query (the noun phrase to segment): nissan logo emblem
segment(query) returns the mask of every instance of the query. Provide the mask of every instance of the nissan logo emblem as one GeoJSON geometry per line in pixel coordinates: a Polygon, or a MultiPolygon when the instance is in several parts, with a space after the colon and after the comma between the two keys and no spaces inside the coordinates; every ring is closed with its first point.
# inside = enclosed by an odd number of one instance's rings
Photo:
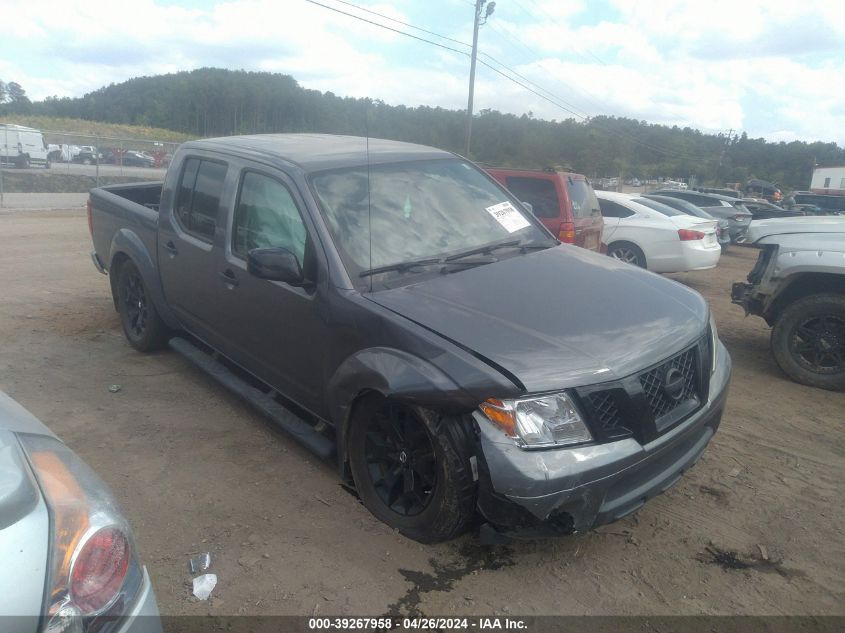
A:
{"type": "Polygon", "coordinates": [[[675,367],[671,367],[666,372],[663,381],[663,390],[667,397],[675,401],[679,401],[684,393],[686,380],[684,374],[675,367]]]}

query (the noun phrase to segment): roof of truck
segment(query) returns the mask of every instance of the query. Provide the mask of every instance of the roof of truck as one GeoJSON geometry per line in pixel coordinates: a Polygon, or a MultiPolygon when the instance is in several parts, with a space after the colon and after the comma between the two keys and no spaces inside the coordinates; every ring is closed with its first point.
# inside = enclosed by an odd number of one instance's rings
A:
{"type": "Polygon", "coordinates": [[[352,136],[304,133],[300,134],[272,134],[233,136],[190,141],[184,144],[185,148],[212,149],[246,157],[280,159],[298,166],[307,172],[341,168],[403,161],[455,157],[453,153],[422,145],[390,140],[352,136]]]}

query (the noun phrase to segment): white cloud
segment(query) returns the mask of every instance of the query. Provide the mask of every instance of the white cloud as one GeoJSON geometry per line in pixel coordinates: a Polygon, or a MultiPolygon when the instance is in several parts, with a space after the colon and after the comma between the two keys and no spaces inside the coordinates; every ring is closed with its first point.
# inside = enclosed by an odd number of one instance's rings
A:
{"type": "MultiPolygon", "coordinates": [[[[585,1],[527,0],[517,5],[502,1],[481,34],[481,48],[587,115],[610,114],[709,130],[745,129],[752,136],[845,141],[845,49],[845,4],[826,0],[747,0],[673,1],[611,0],[613,10],[597,16],[585,1]]],[[[0,60],[0,78],[21,83],[35,100],[50,95],[77,95],[130,77],[212,66],[290,73],[305,86],[351,96],[367,96],[398,104],[465,108],[468,59],[299,0],[231,0],[197,8],[158,4],[153,0],[136,0],[131,4],[90,0],[10,0],[4,12],[16,16],[13,55],[0,60]]],[[[400,21],[419,24],[462,40],[468,40],[471,8],[465,0],[443,0],[422,4],[410,0],[382,1],[365,6],[400,21]]],[[[572,115],[481,66],[478,77],[475,109],[490,108],[521,114],[529,110],[545,118],[566,118],[572,115]]],[[[406,31],[401,25],[329,0],[320,0],[339,9],[406,31]]]]}

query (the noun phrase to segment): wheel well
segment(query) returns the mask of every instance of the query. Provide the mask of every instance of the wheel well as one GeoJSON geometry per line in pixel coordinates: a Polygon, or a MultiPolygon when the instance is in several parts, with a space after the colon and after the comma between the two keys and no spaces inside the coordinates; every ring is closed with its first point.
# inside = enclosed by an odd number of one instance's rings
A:
{"type": "Polygon", "coordinates": [[[118,252],[113,257],[109,269],[109,274],[110,286],[115,309],[117,312],[118,308],[118,294],[117,285],[121,267],[125,262],[130,260],[129,256],[122,252],[118,252]]]}
{"type": "Polygon", "coordinates": [[[768,324],[772,326],[782,311],[788,306],[796,301],[815,294],[832,293],[845,294],[845,275],[829,273],[803,273],[795,275],[789,279],[788,284],[772,300],[764,316],[768,324]]]}
{"type": "Polygon", "coordinates": [[[631,246],[637,249],[642,255],[645,263],[647,263],[647,258],[643,249],[637,244],[629,240],[617,240],[610,242],[607,246],[608,255],[615,246],[624,245],[631,246]]]}

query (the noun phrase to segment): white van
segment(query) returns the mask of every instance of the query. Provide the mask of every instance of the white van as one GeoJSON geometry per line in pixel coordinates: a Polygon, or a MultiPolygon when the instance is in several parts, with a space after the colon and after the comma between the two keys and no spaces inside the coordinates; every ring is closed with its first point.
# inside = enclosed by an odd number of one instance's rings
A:
{"type": "Polygon", "coordinates": [[[35,164],[40,164],[46,168],[50,168],[50,160],[43,135],[40,130],[13,124],[0,124],[0,163],[6,164],[13,163],[18,167],[25,168],[35,164]]]}

